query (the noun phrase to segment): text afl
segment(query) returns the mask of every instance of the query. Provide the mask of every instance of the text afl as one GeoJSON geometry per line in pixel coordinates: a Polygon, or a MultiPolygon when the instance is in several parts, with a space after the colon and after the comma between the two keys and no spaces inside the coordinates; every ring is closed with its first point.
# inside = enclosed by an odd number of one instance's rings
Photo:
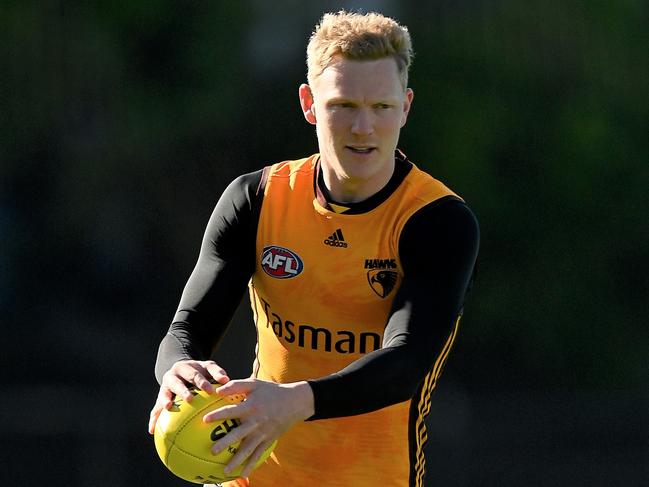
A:
{"type": "Polygon", "coordinates": [[[304,270],[304,265],[300,257],[294,252],[286,248],[278,246],[268,246],[263,249],[261,257],[261,266],[265,273],[273,278],[282,279],[292,278],[297,276],[304,270]]]}

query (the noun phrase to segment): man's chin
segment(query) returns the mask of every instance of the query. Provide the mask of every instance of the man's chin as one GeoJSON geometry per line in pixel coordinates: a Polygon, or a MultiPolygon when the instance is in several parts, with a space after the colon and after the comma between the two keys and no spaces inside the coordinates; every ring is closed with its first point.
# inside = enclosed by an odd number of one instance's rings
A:
{"type": "Polygon", "coordinates": [[[367,164],[352,164],[348,163],[342,165],[343,178],[350,181],[356,181],[360,182],[369,180],[376,176],[378,172],[376,166],[371,165],[367,164]]]}

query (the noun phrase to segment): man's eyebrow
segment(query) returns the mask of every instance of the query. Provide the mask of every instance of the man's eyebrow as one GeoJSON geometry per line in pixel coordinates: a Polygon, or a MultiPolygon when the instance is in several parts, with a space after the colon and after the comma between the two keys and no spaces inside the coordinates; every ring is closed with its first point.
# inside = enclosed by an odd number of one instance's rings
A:
{"type": "Polygon", "coordinates": [[[328,99],[327,102],[335,103],[338,102],[351,102],[354,100],[350,98],[343,96],[336,96],[328,99]]]}
{"type": "Polygon", "coordinates": [[[358,103],[352,99],[344,97],[335,97],[327,100],[326,101],[326,105],[331,106],[329,105],[346,104],[350,104],[355,105],[358,103]]]}
{"type": "MultiPolygon", "coordinates": [[[[326,104],[333,104],[344,103],[357,104],[361,102],[353,98],[341,96],[336,96],[330,98],[326,100],[326,104]]],[[[384,97],[377,97],[376,99],[369,102],[370,105],[385,104],[394,104],[398,101],[392,96],[386,96],[384,97]]]]}

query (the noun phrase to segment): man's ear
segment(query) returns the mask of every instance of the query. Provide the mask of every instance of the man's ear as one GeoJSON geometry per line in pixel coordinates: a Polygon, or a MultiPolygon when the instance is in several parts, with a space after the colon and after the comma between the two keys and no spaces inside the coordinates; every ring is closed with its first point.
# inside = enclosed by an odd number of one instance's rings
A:
{"type": "Polygon", "coordinates": [[[402,110],[402,114],[401,127],[403,127],[406,123],[407,119],[414,97],[414,93],[412,89],[407,88],[402,110]]]}
{"type": "Polygon", "coordinates": [[[307,84],[301,84],[299,88],[299,97],[300,103],[304,116],[308,123],[315,125],[317,121],[316,119],[314,101],[312,92],[310,86],[307,84]]]}

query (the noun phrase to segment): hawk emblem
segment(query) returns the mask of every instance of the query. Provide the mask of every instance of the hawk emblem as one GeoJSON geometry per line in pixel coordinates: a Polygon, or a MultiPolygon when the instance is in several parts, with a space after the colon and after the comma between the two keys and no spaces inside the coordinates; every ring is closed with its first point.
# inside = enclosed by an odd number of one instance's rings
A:
{"type": "Polygon", "coordinates": [[[384,298],[389,295],[394,288],[397,282],[398,274],[396,271],[386,270],[370,270],[367,274],[368,282],[372,289],[379,297],[384,298]]]}

